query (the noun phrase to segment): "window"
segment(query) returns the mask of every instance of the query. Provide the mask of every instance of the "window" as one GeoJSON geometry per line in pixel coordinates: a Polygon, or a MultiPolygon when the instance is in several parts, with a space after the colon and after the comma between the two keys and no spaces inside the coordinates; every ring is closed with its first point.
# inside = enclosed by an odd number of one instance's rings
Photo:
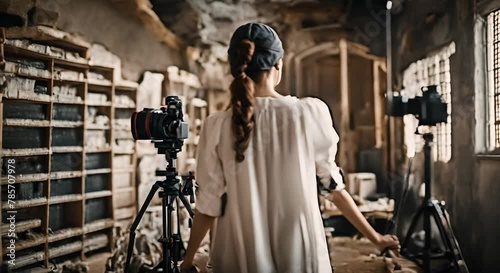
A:
{"type": "MultiPolygon", "coordinates": [[[[451,92],[450,57],[455,51],[455,43],[451,44],[426,58],[418,61],[410,65],[403,73],[403,83],[404,89],[402,94],[411,98],[422,95],[421,87],[432,85],[437,85],[440,93],[448,104],[448,122],[439,124],[434,129],[434,139],[435,145],[433,150],[434,154],[434,159],[437,161],[448,162],[451,158],[452,149],[451,136],[451,92]]],[[[418,123],[418,121],[414,116],[408,115],[404,117],[405,135],[405,142],[407,150],[407,156],[411,157],[417,152],[421,152],[424,144],[422,137],[415,134],[418,123]]]]}
{"type": "Polygon", "coordinates": [[[500,10],[489,14],[487,18],[487,72],[488,84],[486,100],[486,108],[487,136],[486,143],[488,151],[500,148],[500,10]]]}

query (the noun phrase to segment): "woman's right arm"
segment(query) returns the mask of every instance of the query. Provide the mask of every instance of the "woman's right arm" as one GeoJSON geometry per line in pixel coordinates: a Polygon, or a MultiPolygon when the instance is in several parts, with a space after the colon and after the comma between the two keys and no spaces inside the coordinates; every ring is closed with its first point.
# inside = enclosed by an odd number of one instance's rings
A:
{"type": "Polygon", "coordinates": [[[348,192],[344,190],[338,191],[332,191],[327,195],[327,199],[335,204],[351,224],[362,234],[373,243],[374,243],[381,252],[388,248],[391,249],[399,249],[399,241],[397,237],[393,235],[382,235],[375,231],[368,222],[359,210],[357,206],[352,198],[348,192]]]}

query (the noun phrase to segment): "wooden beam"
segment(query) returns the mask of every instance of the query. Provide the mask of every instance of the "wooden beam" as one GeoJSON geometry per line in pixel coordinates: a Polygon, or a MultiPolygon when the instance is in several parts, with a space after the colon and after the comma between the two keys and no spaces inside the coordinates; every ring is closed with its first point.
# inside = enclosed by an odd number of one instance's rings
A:
{"type": "Polygon", "coordinates": [[[342,112],[340,128],[340,132],[342,135],[340,139],[340,150],[339,148],[340,155],[339,162],[344,166],[351,167],[353,168],[355,166],[350,166],[350,159],[348,155],[349,146],[347,147],[350,141],[349,138],[350,126],[349,91],[349,82],[348,59],[348,55],[347,42],[344,38],[339,41],[340,55],[340,78],[341,84],[340,88],[341,94],[341,110],[342,112]]]}
{"type": "Polygon", "coordinates": [[[379,71],[380,63],[374,60],[373,65],[373,76],[374,80],[373,81],[374,103],[374,117],[375,127],[376,147],[379,148],[383,146],[383,107],[383,98],[381,97],[380,82],[380,75],[379,71]]]}
{"type": "Polygon", "coordinates": [[[479,14],[481,16],[485,16],[494,11],[500,9],[500,1],[492,0],[485,0],[481,1],[475,1],[478,2],[475,7],[477,14],[479,14]]]}

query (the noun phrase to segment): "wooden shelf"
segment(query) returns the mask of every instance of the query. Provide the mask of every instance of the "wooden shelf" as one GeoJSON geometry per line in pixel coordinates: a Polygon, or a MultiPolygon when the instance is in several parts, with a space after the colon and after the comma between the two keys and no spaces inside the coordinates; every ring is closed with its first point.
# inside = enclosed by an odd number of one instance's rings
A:
{"type": "Polygon", "coordinates": [[[84,121],[72,121],[56,120],[52,120],[52,127],[61,128],[73,128],[82,127],[84,123],[82,122],[84,121]]]}
{"type": "Polygon", "coordinates": [[[51,151],[47,148],[25,148],[23,149],[3,149],[2,152],[2,156],[10,156],[8,157],[17,156],[24,156],[43,155],[49,155],[51,151]]]}
{"type": "Polygon", "coordinates": [[[87,100],[86,105],[91,106],[97,106],[95,107],[100,106],[109,107],[113,104],[109,101],[105,103],[99,102],[98,103],[94,102],[88,102],[87,100]]]}
{"type": "Polygon", "coordinates": [[[77,252],[82,250],[83,245],[82,241],[78,241],[70,243],[61,246],[50,248],[50,246],[48,250],[49,254],[49,259],[50,259],[66,255],[77,252]]]}
{"type": "Polygon", "coordinates": [[[89,66],[90,70],[95,70],[107,72],[112,72],[114,69],[114,67],[110,66],[106,66],[97,64],[93,64],[91,60],[89,63],[89,66]]]}
{"type": "Polygon", "coordinates": [[[18,76],[20,76],[35,80],[43,80],[48,81],[52,79],[52,74],[50,71],[31,67],[32,68],[27,68],[17,63],[9,61],[5,61],[5,72],[10,73],[14,73],[18,76]]]}
{"type": "Polygon", "coordinates": [[[135,207],[124,207],[126,208],[121,208],[115,209],[115,211],[114,215],[116,220],[119,220],[131,218],[135,216],[136,212],[136,211],[135,207]]]}
{"type": "Polygon", "coordinates": [[[107,91],[111,91],[113,85],[104,81],[89,79],[88,81],[88,85],[89,89],[94,89],[97,91],[102,91],[106,92],[107,91]]]}
{"type": "Polygon", "coordinates": [[[83,69],[88,68],[88,61],[82,62],[75,61],[64,59],[58,58],[58,57],[42,53],[25,48],[12,45],[8,44],[4,44],[4,49],[6,54],[21,56],[36,59],[41,59],[47,61],[49,61],[53,59],[56,64],[60,64],[62,65],[75,67],[83,69]]]}
{"type": "Polygon", "coordinates": [[[66,228],[64,229],[58,230],[48,235],[48,242],[51,243],[57,241],[62,240],[81,235],[83,234],[83,232],[82,228],[66,228]]]}
{"type": "Polygon", "coordinates": [[[138,85],[137,87],[135,86],[128,86],[117,84],[119,85],[115,85],[115,91],[116,91],[123,92],[121,91],[132,92],[137,91],[138,85]]]}
{"type": "MultiPolygon", "coordinates": [[[[29,220],[25,220],[17,222],[16,223],[15,230],[16,228],[16,233],[20,233],[28,230],[40,227],[42,222],[41,219],[33,219],[29,220]]],[[[2,236],[7,235],[10,228],[10,224],[2,224],[1,227],[1,232],[2,236]]]]}
{"type": "Polygon", "coordinates": [[[107,126],[98,125],[94,124],[87,124],[86,127],[86,129],[91,130],[110,130],[110,126],[109,125],[107,126]]]}
{"type": "MultiPolygon", "coordinates": [[[[34,239],[18,240],[16,240],[15,250],[18,251],[34,247],[45,243],[47,239],[46,238],[46,237],[42,235],[38,235],[40,236],[34,239]]],[[[4,253],[8,253],[9,250],[4,246],[4,248],[3,249],[4,253]]],[[[17,230],[16,228],[16,232],[18,232],[17,230]]]]}
{"type": "Polygon", "coordinates": [[[113,227],[114,223],[113,219],[102,219],[86,224],[85,225],[83,229],[84,233],[85,234],[90,233],[101,230],[113,227]]]}
{"type": "Polygon", "coordinates": [[[45,251],[37,251],[39,252],[30,253],[22,256],[16,257],[16,260],[15,265],[9,266],[9,269],[15,269],[23,267],[39,262],[43,262],[45,259],[45,251]]]}
{"type": "Polygon", "coordinates": [[[130,167],[128,168],[121,168],[123,169],[114,168],[114,171],[112,172],[117,173],[131,173],[135,171],[137,169],[134,167],[130,167]]]}
{"type": "Polygon", "coordinates": [[[8,93],[4,93],[3,97],[4,101],[4,102],[17,101],[29,102],[46,103],[50,103],[51,101],[51,96],[46,94],[35,94],[33,91],[33,94],[29,93],[22,92],[18,92],[17,96],[15,97],[10,97],[8,93]]]}
{"type": "Polygon", "coordinates": [[[71,79],[67,79],[55,78],[53,79],[56,84],[56,86],[64,84],[85,84],[87,83],[87,79],[83,80],[71,79]]]}
{"type": "Polygon", "coordinates": [[[60,65],[73,67],[83,69],[87,69],[88,67],[88,63],[74,61],[65,59],[55,58],[54,61],[55,65],[60,65]]]}
{"type": "Polygon", "coordinates": [[[77,100],[72,100],[60,99],[52,98],[52,102],[54,103],[61,104],[66,104],[83,105],[84,103],[84,102],[82,99],[81,101],[77,100]]]}
{"type": "Polygon", "coordinates": [[[85,198],[86,200],[91,199],[107,197],[112,196],[112,191],[108,190],[102,190],[104,191],[89,192],[85,193],[85,198]]]}
{"type": "Polygon", "coordinates": [[[111,152],[111,148],[107,147],[109,148],[87,148],[86,146],[85,151],[85,153],[96,153],[111,152]]]}
{"type": "Polygon", "coordinates": [[[114,191],[119,194],[121,193],[134,192],[135,190],[135,188],[133,187],[125,187],[123,188],[115,188],[114,191]]]}
{"type": "Polygon", "coordinates": [[[52,153],[64,153],[77,152],[81,152],[83,151],[83,147],[81,146],[53,146],[52,148],[51,146],[52,153]]]}
{"type": "Polygon", "coordinates": [[[2,202],[2,209],[5,210],[15,210],[19,209],[30,208],[45,205],[47,204],[47,199],[46,197],[42,197],[40,198],[36,198],[25,200],[15,200],[15,202],[13,205],[13,207],[9,207],[9,206],[8,202],[2,202]]]}
{"type": "MultiPolygon", "coordinates": [[[[135,152],[122,149],[133,145],[116,147],[112,144],[115,139],[132,139],[129,126],[120,127],[120,123],[115,124],[116,116],[137,110],[131,101],[137,104],[137,92],[139,84],[125,80],[116,80],[114,67],[92,65],[88,53],[91,45],[81,41],[64,32],[46,27],[7,28],[7,44],[0,44],[0,60],[6,59],[4,75],[39,80],[47,84],[48,91],[53,91],[55,86],[67,86],[76,88],[78,93],[76,97],[53,94],[37,94],[29,90],[25,92],[15,91],[0,95],[0,99],[5,103],[24,103],[28,106],[35,104],[49,105],[48,110],[53,111],[55,107],[77,109],[84,114],[89,110],[97,108],[105,112],[110,120],[107,126],[87,124],[88,119],[77,121],[54,120],[53,113],[47,112],[48,120],[3,119],[0,111],[0,135],[4,126],[51,128],[70,128],[75,137],[83,140],[92,133],[105,134],[109,147],[96,149],[85,146],[85,141],[73,144],[79,146],[51,146],[59,142],[54,142],[55,133],[61,133],[62,129],[50,129],[45,148],[21,149],[3,149],[1,157],[42,156],[35,160],[43,160],[48,173],[16,175],[16,183],[49,182],[53,180],[76,178],[65,181],[78,188],[70,194],[51,196],[29,200],[16,200],[13,210],[36,207],[27,211],[37,213],[37,219],[16,222],[16,232],[36,232],[46,229],[46,225],[62,214],[65,219],[70,208],[75,215],[54,224],[53,228],[64,228],[48,234],[42,234],[34,239],[17,241],[16,249],[42,250],[22,257],[16,257],[16,269],[31,270],[27,266],[35,263],[42,267],[50,264],[49,259],[73,253],[77,256],[85,257],[85,253],[105,248],[113,251],[112,229],[115,224],[114,214],[125,223],[136,213],[136,207],[115,208],[114,197],[119,194],[135,197],[135,176],[126,174],[131,179],[126,188],[117,189],[112,186],[120,184],[112,179],[114,173],[134,173],[136,168],[135,152]],[[64,153],[75,153],[84,159],[86,155],[104,158],[108,161],[104,168],[85,170],[85,161],[74,171],[51,172],[54,168],[52,162],[54,156],[60,157],[64,153]],[[89,203],[104,201],[110,206],[109,218],[78,226],[85,219],[86,199],[89,203]],[[81,193],[80,189],[85,183],[86,175],[106,174],[109,190],[81,193]],[[130,163],[119,165],[113,161],[115,155],[130,155],[130,163]],[[31,62],[17,61],[15,58],[43,62],[43,66],[31,62]],[[116,128],[124,138],[112,137],[116,128]],[[101,97],[92,93],[105,95],[109,101],[100,102],[101,97]],[[58,48],[51,51],[45,46],[54,46],[58,48]],[[116,94],[130,98],[118,97],[114,99],[116,94]],[[67,240],[69,244],[59,245],[67,240]],[[22,39],[15,42],[9,39],[22,39]],[[64,210],[58,211],[60,205],[64,210]]],[[[0,177],[0,186],[8,185],[8,176],[0,177]]],[[[0,249],[4,255],[7,250],[5,245],[0,244],[0,249]]],[[[42,184],[45,192],[47,188],[58,184],[42,184]]],[[[2,231],[8,232],[9,225],[2,225],[2,231]]],[[[2,207],[7,208],[9,203],[3,202],[2,207]]]]}
{"type": "Polygon", "coordinates": [[[136,106],[119,105],[115,105],[114,108],[117,109],[124,109],[135,110],[136,108],[136,106]]]}
{"type": "MultiPolygon", "coordinates": [[[[15,182],[14,184],[26,183],[35,182],[45,181],[49,179],[50,178],[48,174],[46,173],[39,173],[37,174],[32,174],[16,175],[15,178],[15,182]]],[[[3,185],[7,185],[8,183],[8,176],[4,176],[0,178],[0,184],[3,185]]]]}
{"type": "Polygon", "coordinates": [[[85,174],[87,175],[100,174],[110,173],[111,171],[111,169],[109,168],[104,168],[100,169],[93,169],[85,170],[85,174]]]}
{"type": "Polygon", "coordinates": [[[88,51],[91,46],[88,42],[86,42],[63,31],[48,27],[44,26],[33,26],[29,27],[14,27],[6,28],[6,38],[11,39],[26,39],[43,42],[43,44],[47,44],[53,46],[60,47],[64,49],[74,51],[84,58],[88,58],[88,51]]]}
{"type": "Polygon", "coordinates": [[[57,204],[68,203],[72,202],[81,201],[82,199],[82,195],[80,194],[68,194],[70,195],[55,196],[51,196],[49,202],[50,205],[57,204]]]}
{"type": "Polygon", "coordinates": [[[50,178],[53,179],[59,179],[70,178],[81,177],[83,176],[83,172],[81,171],[68,171],[66,172],[54,172],[50,174],[50,178]]]}
{"type": "Polygon", "coordinates": [[[116,155],[128,155],[135,154],[135,151],[130,151],[126,150],[128,151],[120,150],[113,150],[113,153],[116,155]]]}
{"type": "Polygon", "coordinates": [[[93,237],[84,240],[84,253],[97,250],[103,248],[107,247],[109,244],[109,238],[110,237],[105,234],[98,234],[100,235],[91,236],[93,237]]]}

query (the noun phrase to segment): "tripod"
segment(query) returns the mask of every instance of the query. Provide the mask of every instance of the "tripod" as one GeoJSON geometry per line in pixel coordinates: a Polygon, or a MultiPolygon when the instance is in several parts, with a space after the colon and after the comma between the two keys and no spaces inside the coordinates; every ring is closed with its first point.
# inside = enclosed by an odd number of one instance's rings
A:
{"type": "Polygon", "coordinates": [[[180,226],[179,217],[177,217],[177,233],[173,233],[172,214],[175,210],[174,205],[174,201],[178,206],[178,200],[182,201],[192,220],[193,212],[185,196],[190,195],[191,197],[190,202],[194,203],[193,187],[192,182],[194,177],[188,176],[186,180],[187,181],[182,189],[181,188],[174,160],[177,159],[177,154],[180,150],[182,143],[178,141],[162,141],[160,142],[155,142],[155,147],[159,149],[159,154],[165,154],[167,165],[166,170],[156,170],[156,176],[166,176],[165,180],[155,182],[139,212],[130,228],[130,233],[127,257],[125,265],[125,273],[129,273],[129,267],[134,247],[135,235],[135,231],[157,190],[161,188],[159,196],[162,200],[162,235],[159,241],[162,247],[163,260],[151,270],[152,272],[179,273],[178,263],[181,259],[181,251],[183,248],[180,232],[180,226]]]}
{"type": "Polygon", "coordinates": [[[411,224],[406,236],[401,246],[401,254],[414,261],[422,267],[425,273],[432,273],[431,268],[431,260],[438,259],[447,259],[449,262],[449,269],[445,272],[452,272],[469,273],[457,241],[452,231],[448,213],[446,212],[444,202],[431,199],[431,181],[432,177],[431,162],[431,146],[433,139],[433,133],[427,133],[422,136],[425,141],[424,149],[425,195],[424,202],[417,212],[411,224]],[[424,246],[421,253],[411,253],[408,249],[408,244],[411,238],[421,217],[423,217],[423,227],[425,234],[424,246]],[[446,249],[436,253],[432,253],[431,238],[431,217],[434,218],[435,223],[438,228],[442,241],[446,249]]]}

